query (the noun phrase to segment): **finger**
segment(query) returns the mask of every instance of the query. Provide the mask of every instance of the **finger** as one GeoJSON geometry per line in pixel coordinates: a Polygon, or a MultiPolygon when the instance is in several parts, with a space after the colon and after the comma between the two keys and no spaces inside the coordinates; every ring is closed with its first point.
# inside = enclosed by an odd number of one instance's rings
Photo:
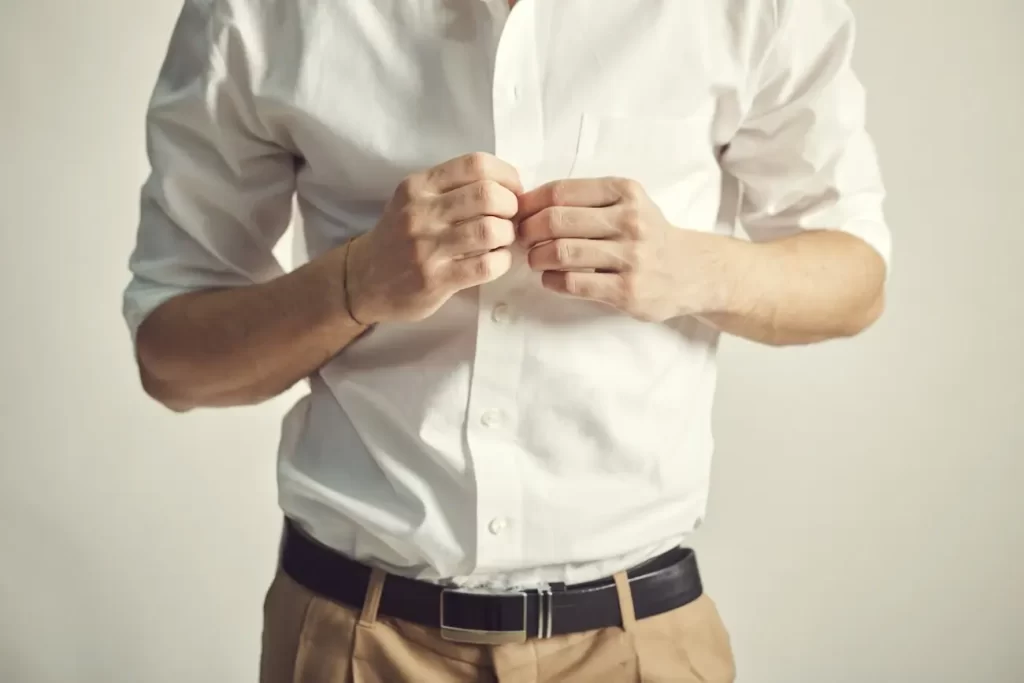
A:
{"type": "Polygon", "coordinates": [[[620,232],[617,227],[618,212],[615,207],[605,208],[548,207],[519,222],[519,241],[529,248],[546,241],[562,238],[607,239],[617,236],[620,232]]]}
{"type": "Polygon", "coordinates": [[[458,157],[428,170],[424,179],[424,191],[436,194],[443,194],[464,186],[486,180],[490,180],[504,187],[514,194],[522,193],[523,187],[517,170],[510,164],[490,154],[479,152],[458,157]]]}
{"type": "Polygon", "coordinates": [[[616,178],[600,178],[596,179],[568,179],[553,181],[521,195],[520,200],[520,218],[526,218],[546,208],[558,206],[597,207],[611,206],[624,200],[636,198],[644,190],[634,181],[616,178]]]}
{"type": "Polygon", "coordinates": [[[630,263],[626,253],[627,247],[622,243],[611,241],[579,239],[559,239],[539,244],[529,251],[528,260],[531,268],[536,271],[594,270],[619,272],[630,269],[630,263]]]}
{"type": "Polygon", "coordinates": [[[542,274],[543,285],[549,290],[575,297],[601,302],[622,309],[626,303],[624,279],[621,275],[613,273],[591,273],[548,271],[542,274]]]}
{"type": "Polygon", "coordinates": [[[433,203],[437,216],[444,224],[449,225],[481,216],[492,216],[505,219],[512,219],[518,212],[518,200],[515,193],[494,181],[484,180],[457,188],[436,198],[433,203]]]}
{"type": "Polygon", "coordinates": [[[512,254],[509,248],[501,248],[475,256],[459,260],[453,260],[447,263],[445,277],[449,285],[458,291],[474,286],[482,285],[497,279],[509,271],[512,264],[512,254]]]}
{"type": "Polygon", "coordinates": [[[452,226],[440,236],[441,251],[445,256],[456,258],[480,254],[500,248],[509,246],[516,240],[515,227],[511,221],[491,216],[483,216],[464,221],[452,226]]]}

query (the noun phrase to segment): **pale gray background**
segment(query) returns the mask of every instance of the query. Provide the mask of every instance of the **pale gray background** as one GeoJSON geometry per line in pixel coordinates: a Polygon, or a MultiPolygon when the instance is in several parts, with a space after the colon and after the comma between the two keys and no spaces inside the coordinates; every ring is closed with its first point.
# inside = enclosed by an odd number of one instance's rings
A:
{"type": "MultiPolygon", "coordinates": [[[[870,92],[871,117],[891,192],[888,210],[897,245],[889,309],[883,322],[857,341],[778,351],[729,340],[723,344],[715,486],[710,518],[697,539],[707,580],[733,633],[742,683],[1008,683],[1024,681],[1024,304],[1024,212],[1021,205],[1024,153],[1024,4],[1020,0],[860,0],[860,70],[870,92]]],[[[271,576],[277,531],[273,470],[279,416],[294,396],[254,409],[174,415],[142,398],[118,307],[135,226],[137,189],[144,176],[143,111],[179,0],[0,0],[0,252],[0,420],[0,680],[12,683],[241,683],[255,680],[262,594],[271,576]]]]}

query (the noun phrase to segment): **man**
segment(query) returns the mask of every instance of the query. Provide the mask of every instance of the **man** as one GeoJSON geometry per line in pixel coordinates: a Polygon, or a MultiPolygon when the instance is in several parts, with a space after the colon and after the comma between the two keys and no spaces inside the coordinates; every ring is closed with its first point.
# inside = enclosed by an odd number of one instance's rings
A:
{"type": "Polygon", "coordinates": [[[287,520],[279,573],[267,596],[261,677],[265,683],[343,681],[731,681],[735,675],[729,640],[685,542],[705,513],[712,446],[710,427],[717,336],[722,331],[777,346],[855,335],[881,313],[890,239],[882,214],[883,187],[864,121],[864,94],[850,67],[854,22],[844,1],[498,0],[186,0],[152,100],[148,129],[152,174],[143,191],[141,225],[125,302],[144,388],[172,410],[258,403],[308,378],[310,391],[285,418],[279,463],[280,502],[287,520]],[[296,198],[310,261],[285,275],[271,253],[290,221],[296,198]],[[732,237],[739,222],[752,240],[732,237]]]}

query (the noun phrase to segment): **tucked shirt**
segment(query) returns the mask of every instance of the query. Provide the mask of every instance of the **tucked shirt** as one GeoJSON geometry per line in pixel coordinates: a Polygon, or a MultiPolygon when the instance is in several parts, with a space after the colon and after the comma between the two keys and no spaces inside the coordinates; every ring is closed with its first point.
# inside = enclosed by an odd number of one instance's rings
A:
{"type": "MultiPolygon", "coordinates": [[[[132,332],[158,306],[181,293],[266,282],[284,273],[272,250],[294,220],[312,259],[373,227],[403,177],[472,151],[489,152],[516,166],[527,189],[560,178],[625,177],[640,181],[674,227],[731,236],[740,225],[752,240],[771,240],[813,229],[837,229],[860,237],[888,259],[891,240],[882,215],[883,190],[873,145],[865,129],[865,94],[850,65],[855,21],[842,0],[614,0],[522,0],[510,8],[507,0],[185,0],[148,111],[148,148],[152,171],[142,191],[141,218],[123,310],[132,332]]],[[[711,427],[718,333],[694,318],[644,323],[605,306],[546,291],[519,252],[511,272],[490,284],[460,292],[423,322],[380,324],[313,375],[309,391],[285,417],[279,451],[280,506],[314,539],[349,556],[406,576],[498,589],[585,581],[608,575],[684,542],[705,516],[713,443],[711,427]]]]}

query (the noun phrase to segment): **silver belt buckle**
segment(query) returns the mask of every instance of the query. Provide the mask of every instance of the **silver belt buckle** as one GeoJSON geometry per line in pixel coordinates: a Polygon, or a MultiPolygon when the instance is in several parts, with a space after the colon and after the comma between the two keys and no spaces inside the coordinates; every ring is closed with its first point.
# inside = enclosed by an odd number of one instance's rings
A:
{"type": "Polygon", "coordinates": [[[448,641],[465,644],[486,645],[499,645],[517,643],[525,643],[527,639],[527,594],[523,592],[496,594],[453,589],[442,589],[440,600],[440,633],[442,638],[448,641]],[[504,599],[510,599],[517,595],[521,601],[522,611],[521,628],[516,630],[502,631],[495,631],[459,628],[445,624],[445,609],[446,597],[452,594],[471,594],[481,596],[492,596],[504,599]]]}

